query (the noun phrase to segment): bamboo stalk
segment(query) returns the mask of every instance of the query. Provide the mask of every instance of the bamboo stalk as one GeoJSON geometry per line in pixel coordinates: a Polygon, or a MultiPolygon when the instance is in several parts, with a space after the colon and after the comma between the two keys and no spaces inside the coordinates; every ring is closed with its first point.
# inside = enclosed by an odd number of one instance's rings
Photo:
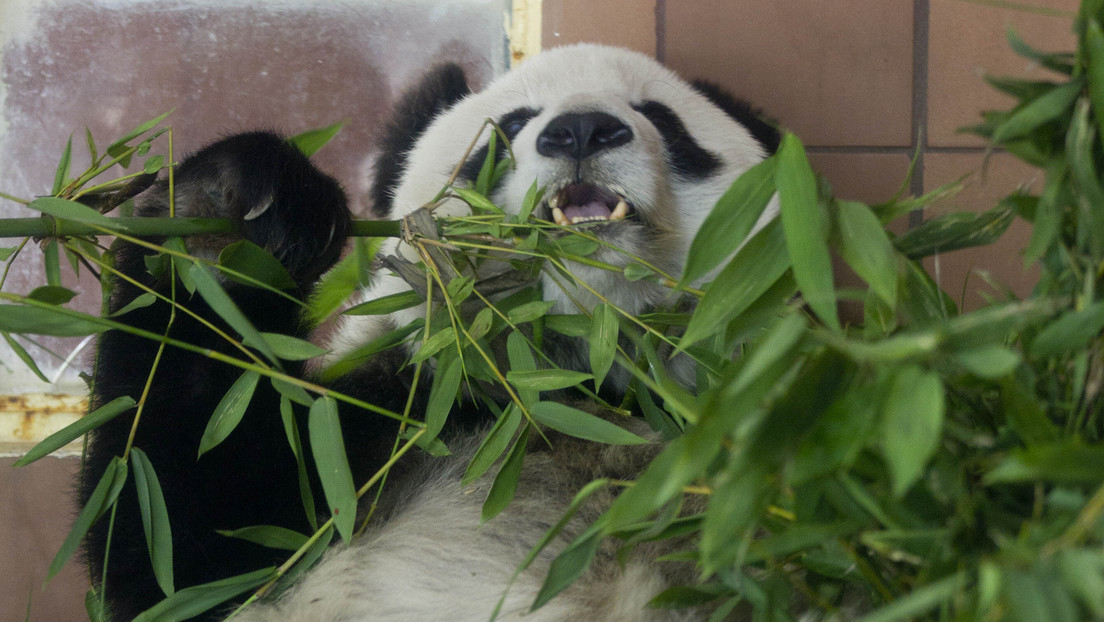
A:
{"type": "MultiPolygon", "coordinates": [[[[227,219],[205,218],[169,218],[117,217],[112,219],[114,230],[128,235],[144,237],[181,236],[234,232],[234,224],[227,219]]],[[[55,219],[48,216],[0,219],[0,238],[83,236],[109,233],[100,228],[76,222],[55,219]]],[[[355,220],[349,235],[356,237],[396,237],[401,235],[401,221],[355,220]]]]}

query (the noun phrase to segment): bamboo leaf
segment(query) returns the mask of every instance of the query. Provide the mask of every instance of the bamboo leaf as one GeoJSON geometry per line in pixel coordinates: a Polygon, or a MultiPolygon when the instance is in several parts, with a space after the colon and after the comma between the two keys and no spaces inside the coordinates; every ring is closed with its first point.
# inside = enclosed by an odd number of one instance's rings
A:
{"type": "Polygon", "coordinates": [[[518,437],[493,482],[481,510],[481,522],[487,522],[502,512],[514,498],[521,473],[528,440],[529,425],[527,424],[518,437]]]}
{"type": "Polygon", "coordinates": [[[292,361],[298,361],[307,360],[330,352],[308,341],[280,333],[260,332],[261,336],[274,354],[281,359],[292,361]]]}
{"type": "Polygon", "coordinates": [[[706,288],[705,293],[698,305],[679,344],[680,351],[724,329],[730,321],[748,308],[776,282],[790,268],[784,236],[779,221],[774,221],[749,240],[747,244],[706,288]]]}
{"type": "Polygon", "coordinates": [[[210,418],[199,443],[197,459],[215,447],[227,438],[239,424],[248,408],[260,377],[259,372],[248,370],[243,373],[227,391],[216,407],[210,418]]]}
{"type": "Polygon", "coordinates": [[[40,197],[28,204],[29,208],[60,219],[103,227],[110,230],[112,226],[112,218],[101,214],[95,210],[78,202],[58,197],[40,197]]]}
{"type": "Polygon", "coordinates": [[[1032,358],[1044,358],[1071,352],[1083,347],[1104,329],[1104,301],[1099,301],[1079,310],[1071,310],[1047,325],[1031,340],[1029,350],[1032,358]]]}
{"type": "Polygon", "coordinates": [[[343,439],[336,401],[332,398],[324,397],[315,401],[310,410],[308,421],[309,436],[311,448],[328,505],[338,531],[347,544],[352,538],[356,516],[356,493],[343,439]]]}
{"type": "Polygon", "coordinates": [[[276,363],[276,356],[261,335],[210,273],[202,264],[194,263],[187,272],[199,293],[211,308],[236,331],[241,335],[244,344],[257,349],[272,363],[276,363]]]}
{"type": "Polygon", "coordinates": [[[785,233],[787,251],[792,262],[795,278],[805,300],[821,320],[831,329],[840,331],[831,262],[827,244],[827,233],[817,191],[816,179],[799,140],[790,133],[783,137],[779,152],[779,162],[776,177],[780,200],[782,225],[785,233]]]}
{"type": "Polygon", "coordinates": [[[451,191],[457,194],[460,198],[469,204],[476,213],[480,213],[503,214],[503,211],[488,198],[472,189],[454,187],[451,191]]]}
{"type": "Polygon", "coordinates": [[[113,142],[106,150],[108,153],[113,155],[118,152],[120,148],[130,141],[149,131],[159,124],[174,111],[170,111],[139,125],[127,133],[121,138],[113,142]]]}
{"type": "MultiPolygon", "coordinates": [[[[524,373],[536,371],[536,361],[523,334],[517,331],[512,331],[507,338],[507,352],[510,369],[509,373],[524,373]]],[[[539,391],[523,387],[518,387],[519,400],[528,408],[539,399],[539,391]]]]}
{"type": "Polygon", "coordinates": [[[146,292],[137,296],[127,304],[109,315],[109,317],[118,317],[126,314],[132,311],[150,306],[157,301],[157,297],[152,292],[146,292]]]}
{"type": "Polygon", "coordinates": [[[8,332],[0,332],[0,334],[12,350],[35,376],[45,383],[50,383],[50,381],[39,368],[37,364],[23,346],[16,341],[8,332]]]}
{"type": "Polygon", "coordinates": [[[279,289],[293,289],[297,285],[281,262],[266,250],[247,240],[240,240],[225,247],[219,254],[218,265],[229,270],[222,273],[229,279],[250,286],[255,286],[257,282],[279,289]]]}
{"type": "Polygon", "coordinates": [[[103,405],[88,413],[75,422],[52,434],[37,444],[21,458],[15,462],[13,466],[25,466],[61,448],[92,430],[112,420],[117,416],[134,408],[136,404],[134,400],[128,396],[121,396],[103,405]]]}
{"type": "Polygon", "coordinates": [[[953,358],[956,363],[979,378],[996,379],[1006,376],[1014,370],[1021,360],[1019,356],[1008,348],[998,345],[988,345],[983,347],[964,350],[953,354],[953,358]]]}
{"type": "Polygon", "coordinates": [[[775,192],[775,176],[778,164],[777,158],[770,158],[757,164],[738,177],[721,197],[705,219],[694,238],[690,248],[681,282],[691,283],[702,277],[725,260],[743,243],[775,192]]]}
{"type": "Polygon", "coordinates": [[[172,536],[168,513],[161,487],[152,464],[147,456],[140,448],[134,447],[131,452],[132,462],[141,518],[155,578],[159,586],[166,595],[170,596],[174,593],[172,536]]]}
{"type": "Polygon", "coordinates": [[[1085,85],[1083,79],[1078,78],[1051,90],[1047,93],[1017,108],[1015,112],[995,129],[991,139],[993,143],[998,144],[1023,136],[1068,112],[1085,85]]]}
{"type": "Polygon", "coordinates": [[[0,332],[19,334],[35,334],[65,337],[85,336],[91,334],[96,334],[107,330],[108,326],[97,321],[96,318],[75,312],[68,312],[61,308],[53,309],[49,307],[35,307],[20,305],[0,304],[0,332]]]}
{"type": "Polygon", "coordinates": [[[1065,439],[1053,443],[1036,445],[1012,452],[994,468],[985,475],[984,481],[988,484],[1020,482],[1024,483],[1043,482],[1053,482],[1099,486],[1104,479],[1104,447],[1095,445],[1087,445],[1075,439],[1065,439]]]}
{"type": "Polygon", "coordinates": [[[308,302],[308,319],[313,324],[320,323],[347,302],[358,289],[368,284],[372,263],[383,238],[357,238],[353,245],[353,251],[349,253],[334,267],[327,271],[315,285],[308,302]]]}
{"type": "Polygon", "coordinates": [[[52,239],[47,243],[43,253],[43,264],[48,286],[57,287],[61,287],[60,258],[60,246],[57,239],[52,239]]]}
{"type": "Polygon", "coordinates": [[[346,315],[385,315],[396,311],[413,307],[423,303],[423,299],[413,289],[398,293],[385,296],[358,304],[343,312],[346,315]]]}
{"type": "Polygon", "coordinates": [[[555,303],[547,301],[533,301],[535,302],[526,303],[513,308],[506,314],[511,323],[516,324],[530,322],[538,318],[545,316],[555,303]]]}
{"type": "Polygon", "coordinates": [[[519,388],[529,389],[539,391],[548,391],[575,386],[586,380],[593,378],[591,374],[556,368],[558,369],[544,369],[528,371],[520,371],[512,370],[507,372],[507,381],[519,388]]]}
{"type": "Polygon", "coordinates": [[[454,403],[457,399],[457,395],[463,375],[463,362],[455,350],[451,350],[439,357],[425,411],[426,433],[424,437],[428,440],[434,440],[443,428],[454,403]]]}
{"type": "Polygon", "coordinates": [[[1092,109],[1101,140],[1104,141],[1104,31],[1096,19],[1091,18],[1086,21],[1086,28],[1084,36],[1084,46],[1088,59],[1086,66],[1086,71],[1089,95],[1092,103],[1092,109]]]}
{"type": "Polygon", "coordinates": [[[468,329],[468,333],[472,341],[476,341],[487,335],[493,324],[494,316],[490,308],[482,308],[476,315],[468,329]]]}
{"type": "Polygon", "coordinates": [[[535,179],[527,191],[522,203],[521,208],[518,215],[517,222],[524,223],[530,218],[532,212],[539,203],[543,196],[544,192],[543,188],[539,188],[535,179]]]}
{"type": "Polygon", "coordinates": [[[890,308],[896,308],[898,280],[897,258],[893,245],[878,219],[868,207],[860,203],[849,201],[838,201],[836,205],[840,234],[840,254],[847,263],[890,308]]]}
{"type": "MultiPolygon", "coordinates": [[[[281,391],[280,408],[281,418],[289,445],[296,459],[299,489],[301,501],[308,521],[312,529],[317,530],[317,515],[309,475],[306,464],[306,456],[303,450],[298,424],[292,405],[293,398],[281,391]]],[[[274,380],[273,385],[279,391],[279,387],[274,380]]],[[[308,400],[304,405],[310,406],[312,402],[308,400]]]]}
{"type": "Polygon", "coordinates": [[[80,545],[90,528],[110,507],[114,503],[126,481],[129,466],[121,457],[114,456],[78,516],[65,540],[53,559],[48,570],[46,580],[48,581],[56,575],[80,545]]]}
{"type": "Polygon", "coordinates": [[[270,525],[257,525],[231,530],[217,530],[218,533],[225,536],[244,540],[270,548],[296,551],[309,541],[309,537],[296,531],[282,527],[270,525]]]}
{"type": "Polygon", "coordinates": [[[597,553],[598,547],[601,541],[601,533],[588,533],[583,538],[575,541],[556,557],[552,563],[540,590],[532,606],[531,611],[540,608],[555,596],[572,584],[590,565],[597,553]]]}
{"type": "Polygon", "coordinates": [[[863,616],[855,622],[892,622],[919,619],[922,614],[951,601],[959,591],[964,580],[961,575],[957,574],[928,583],[872,613],[863,616]]]}
{"type": "Polygon", "coordinates": [[[59,194],[64,187],[68,178],[70,169],[72,145],[72,135],[70,135],[56,170],[53,185],[50,194],[55,195],[59,194]]]}
{"type": "Polygon", "coordinates": [[[150,157],[143,163],[143,172],[147,174],[154,174],[161,170],[164,165],[164,156],[159,154],[150,157]]]}
{"type": "Polygon", "coordinates": [[[423,341],[422,345],[418,350],[411,358],[411,363],[417,363],[425,360],[435,355],[447,346],[456,342],[456,332],[454,328],[449,326],[433,334],[423,341]]]}
{"type": "Polygon", "coordinates": [[[482,476],[507,448],[522,419],[522,414],[515,404],[510,403],[483,439],[468,465],[461,481],[462,485],[467,486],[482,476]]]}
{"type": "Polygon", "coordinates": [[[267,582],[275,576],[275,567],[270,567],[255,571],[183,589],[138,615],[133,622],[176,622],[189,619],[267,582]]]}
{"type": "Polygon", "coordinates": [[[341,121],[325,127],[306,131],[288,138],[288,141],[297,147],[304,155],[308,157],[312,156],[331,141],[347,123],[347,121],[341,121]]]}
{"type": "Polygon", "coordinates": [[[943,387],[939,376],[914,365],[902,368],[893,376],[884,407],[882,446],[892,479],[894,494],[900,496],[921,476],[925,465],[938,448],[943,423],[944,409],[943,387]]]}
{"type": "Polygon", "coordinates": [[[594,380],[595,390],[599,389],[604,379],[612,366],[617,351],[619,327],[617,311],[606,303],[597,304],[592,312],[591,327],[588,340],[590,365],[594,380]]]}
{"type": "Polygon", "coordinates": [[[612,423],[580,410],[555,402],[536,402],[530,410],[534,420],[553,429],[575,437],[602,443],[617,444],[646,444],[646,440],[612,423]]]}

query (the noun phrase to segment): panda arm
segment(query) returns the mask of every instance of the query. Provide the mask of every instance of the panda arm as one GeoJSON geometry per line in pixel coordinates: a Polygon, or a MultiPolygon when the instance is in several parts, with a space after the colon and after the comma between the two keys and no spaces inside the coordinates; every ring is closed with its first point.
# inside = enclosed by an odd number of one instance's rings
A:
{"type": "MultiPolygon", "coordinates": [[[[278,395],[263,378],[239,427],[221,444],[197,459],[198,443],[217,403],[241,373],[241,369],[192,352],[168,346],[162,352],[133,442],[149,456],[164,492],[172,529],[175,583],[177,589],[264,567],[280,561],[281,553],[217,534],[214,530],[268,524],[305,531],[307,523],[298,492],[298,471],[280,420],[278,395]]],[[[284,139],[270,134],[244,134],[220,141],[182,162],[177,172],[176,212],[185,216],[225,216],[237,221],[245,236],[280,258],[304,294],[321,272],[336,259],[349,226],[349,214],[339,185],[318,171],[284,139]]],[[[93,578],[100,580],[105,555],[109,561],[104,588],[112,619],[128,620],[164,597],[153,576],[133,485],[129,481],[122,491],[107,552],[108,520],[102,519],[87,537],[87,556],[93,578]]],[[[92,392],[93,408],[121,396],[140,398],[159,348],[156,342],[121,331],[109,331],[99,340],[92,392]]],[[[298,305],[272,292],[223,281],[225,290],[258,330],[305,337],[298,305]]],[[[93,434],[79,489],[83,504],[114,456],[122,456],[134,420],[133,413],[118,417],[93,434]]],[[[152,276],[146,266],[153,251],[128,243],[116,245],[116,268],[127,277],[168,295],[171,270],[152,276]]],[[[170,338],[241,358],[235,347],[189,315],[178,311],[168,333],[170,338]]],[[[120,315],[120,321],[153,333],[163,334],[169,324],[170,305],[160,302],[120,315]]],[[[190,297],[177,280],[176,299],[192,313],[234,334],[198,294],[190,297]]],[[[168,189],[161,183],[138,201],[140,214],[165,215],[168,189]]],[[[111,294],[110,311],[118,311],[142,291],[123,278],[116,278],[111,294]]],[[[210,257],[233,239],[211,237],[188,240],[190,253],[210,257]]],[[[302,372],[295,364],[283,364],[290,374],[302,372]]]]}

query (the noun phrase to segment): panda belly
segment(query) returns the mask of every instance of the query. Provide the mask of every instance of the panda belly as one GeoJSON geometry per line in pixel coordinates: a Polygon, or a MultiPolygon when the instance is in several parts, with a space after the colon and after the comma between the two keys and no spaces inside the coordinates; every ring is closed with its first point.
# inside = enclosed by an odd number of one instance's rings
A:
{"type": "Polygon", "coordinates": [[[607,620],[613,622],[685,621],[704,619],[694,613],[650,609],[647,603],[674,579],[691,580],[693,570],[687,565],[669,565],[666,574],[648,559],[657,553],[651,550],[623,562],[615,559],[613,549],[601,552],[597,560],[578,582],[541,608],[530,612],[553,558],[592,520],[607,497],[583,509],[535,559],[529,567],[518,574],[518,568],[534,545],[562,516],[574,494],[574,483],[585,484],[580,475],[622,475],[626,464],[638,466],[654,454],[654,447],[591,451],[565,438],[563,449],[530,450],[518,487],[518,495],[501,515],[481,523],[481,507],[492,482],[486,476],[465,487],[459,482],[482,434],[451,442],[452,457],[421,462],[391,485],[393,493],[380,511],[385,515],[354,544],[333,548],[308,575],[275,601],[250,607],[233,619],[260,622],[270,620],[484,621],[498,608],[497,620],[561,621],[566,620],[607,620]],[[563,460],[577,460],[589,451],[590,469],[564,468],[563,460]]]}

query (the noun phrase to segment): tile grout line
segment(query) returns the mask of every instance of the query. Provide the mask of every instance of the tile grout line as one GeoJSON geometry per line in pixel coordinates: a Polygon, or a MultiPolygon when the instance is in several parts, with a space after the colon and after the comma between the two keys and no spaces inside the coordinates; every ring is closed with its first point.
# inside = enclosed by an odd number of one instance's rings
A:
{"type": "MultiPolygon", "coordinates": [[[[915,171],[911,181],[910,191],[915,196],[922,196],[924,189],[924,175],[925,153],[928,143],[928,86],[930,23],[930,0],[914,0],[913,13],[913,78],[912,101],[912,147],[917,155],[915,171]]],[[[923,221],[923,208],[910,212],[909,219],[909,228],[918,227],[923,221]]]]}

